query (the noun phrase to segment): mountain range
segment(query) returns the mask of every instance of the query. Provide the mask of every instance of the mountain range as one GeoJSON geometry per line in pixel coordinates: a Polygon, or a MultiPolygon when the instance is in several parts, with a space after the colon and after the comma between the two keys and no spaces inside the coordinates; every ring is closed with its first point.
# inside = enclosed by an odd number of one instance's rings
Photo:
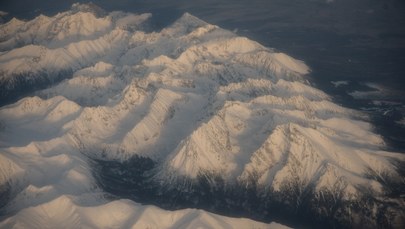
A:
{"type": "Polygon", "coordinates": [[[1,227],[42,227],[46,225],[65,225],[69,227],[116,227],[189,228],[204,227],[221,228],[245,226],[255,228],[284,227],[272,221],[292,226],[394,227],[399,229],[405,222],[405,209],[403,200],[405,155],[387,151],[382,137],[376,133],[366,114],[337,105],[330,96],[312,86],[308,77],[311,71],[304,62],[214,25],[209,24],[187,13],[170,25],[158,31],[152,28],[151,14],[136,14],[121,12],[106,12],[93,4],[74,4],[70,10],[50,17],[41,15],[29,21],[14,19],[0,26],[0,105],[0,165],[1,227]],[[220,216],[215,213],[236,217],[245,217],[264,222],[220,216]]]}

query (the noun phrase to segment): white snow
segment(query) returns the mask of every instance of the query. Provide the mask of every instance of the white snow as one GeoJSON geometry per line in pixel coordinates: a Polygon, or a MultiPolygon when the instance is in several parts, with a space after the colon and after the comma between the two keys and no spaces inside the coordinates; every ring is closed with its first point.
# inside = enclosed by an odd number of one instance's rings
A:
{"type": "Polygon", "coordinates": [[[394,89],[379,84],[367,82],[363,84],[371,89],[370,90],[364,91],[360,91],[356,90],[347,94],[351,96],[355,99],[377,99],[386,98],[392,96],[398,95],[402,94],[398,91],[394,89]]]}
{"type": "Polygon", "coordinates": [[[405,117],[403,117],[403,118],[396,122],[397,123],[402,126],[405,126],[405,117]]]}
{"type": "Polygon", "coordinates": [[[267,229],[283,229],[288,227],[273,222],[269,224],[255,222],[251,220],[243,218],[233,218],[221,216],[195,209],[189,209],[173,211],[166,211],[153,206],[144,206],[128,200],[121,200],[103,203],[88,203],[83,205],[77,204],[77,198],[67,195],[63,195],[46,203],[24,209],[17,214],[13,218],[9,218],[0,223],[0,226],[6,228],[43,228],[44,226],[52,228],[67,227],[72,228],[139,228],[172,229],[179,228],[189,229],[202,228],[244,228],[267,229]]]}
{"type": "Polygon", "coordinates": [[[348,85],[349,83],[349,81],[331,81],[332,84],[337,88],[341,86],[348,85]]]}
{"type": "MultiPolygon", "coordinates": [[[[228,182],[249,183],[253,177],[259,185],[277,190],[286,182],[299,181],[303,188],[313,184],[319,190],[327,189],[343,181],[347,184],[343,189],[347,198],[355,196],[364,186],[382,195],[382,184],[367,174],[370,170],[376,174],[385,174],[400,179],[390,159],[405,161],[403,154],[383,151],[384,142],[369,123],[363,120],[364,115],[333,103],[327,94],[306,84],[305,74],[311,71],[303,62],[217,27],[206,23],[188,13],[160,32],[144,32],[141,25],[150,18],[150,14],[137,15],[120,12],[107,13],[102,17],[95,17],[101,10],[75,5],[72,10],[49,17],[41,16],[27,22],[14,20],[0,26],[1,41],[0,66],[5,75],[0,79],[14,83],[15,74],[28,73],[33,81],[39,72],[55,73],[67,69],[73,72],[70,78],[15,103],[0,108],[0,185],[9,184],[16,193],[5,209],[9,215],[0,223],[0,227],[23,227],[40,228],[46,226],[138,228],[282,228],[276,223],[264,224],[245,219],[229,218],[194,209],[167,211],[151,206],[143,206],[128,200],[107,201],[95,183],[87,157],[124,160],[134,155],[149,157],[157,161],[160,171],[156,178],[174,186],[178,177],[196,178],[198,174],[205,173],[220,175],[228,182]]],[[[336,87],[345,83],[335,82],[336,87]]]]}

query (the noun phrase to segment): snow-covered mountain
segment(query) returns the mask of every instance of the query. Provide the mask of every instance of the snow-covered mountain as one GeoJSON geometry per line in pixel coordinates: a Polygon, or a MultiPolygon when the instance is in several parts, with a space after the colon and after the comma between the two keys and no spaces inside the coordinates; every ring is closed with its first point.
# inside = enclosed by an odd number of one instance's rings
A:
{"type": "MultiPolygon", "coordinates": [[[[274,206],[281,206],[294,216],[304,208],[313,218],[331,221],[333,225],[354,226],[363,224],[398,227],[404,224],[405,207],[401,198],[405,184],[402,171],[405,160],[404,154],[385,151],[383,138],[373,132],[373,127],[362,113],[339,106],[327,95],[309,84],[305,76],[311,71],[303,62],[208,23],[186,13],[171,25],[159,31],[151,31],[150,14],[135,15],[130,13],[116,12],[107,13],[95,6],[74,4],[71,10],[49,17],[42,15],[28,22],[14,19],[0,26],[0,70],[1,104],[9,104],[0,108],[0,190],[3,218],[0,227],[44,226],[53,223],[94,227],[109,225],[113,227],[213,227],[278,227],[278,223],[263,224],[248,220],[227,218],[198,210],[166,211],[122,199],[109,202],[111,194],[120,197],[109,185],[135,185],[126,183],[128,171],[122,166],[113,171],[114,179],[106,177],[93,164],[98,161],[103,165],[149,159],[153,165],[145,170],[141,165],[132,176],[140,177],[143,191],[151,188],[173,206],[170,198],[173,192],[186,196],[198,193],[203,181],[208,181],[209,190],[224,189],[225,196],[219,202],[242,208],[254,215],[259,211],[261,215],[254,218],[267,220],[274,206]],[[259,200],[256,210],[248,209],[249,199],[252,195],[259,200]],[[31,94],[10,105],[28,90],[31,94]],[[99,217],[104,214],[112,220],[99,221],[99,217]],[[246,194],[233,194],[232,188],[246,194]]],[[[197,208],[202,201],[200,196],[190,200],[197,208]]],[[[220,212],[214,205],[207,209],[220,212]]]]}

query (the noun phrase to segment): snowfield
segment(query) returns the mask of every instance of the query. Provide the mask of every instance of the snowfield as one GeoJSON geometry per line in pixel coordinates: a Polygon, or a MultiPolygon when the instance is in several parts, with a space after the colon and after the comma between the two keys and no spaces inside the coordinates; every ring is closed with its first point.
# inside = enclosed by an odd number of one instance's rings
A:
{"type": "Polygon", "coordinates": [[[186,13],[171,25],[159,31],[149,31],[150,14],[137,15],[121,12],[106,13],[93,5],[73,5],[71,10],[49,17],[41,15],[30,21],[12,20],[0,26],[0,82],[2,100],[15,101],[24,88],[37,88],[30,95],[0,108],[0,228],[82,227],[141,228],[284,228],[278,223],[265,224],[242,218],[231,218],[195,209],[170,211],[124,199],[111,200],[95,179],[90,160],[125,161],[135,157],[149,158],[156,163],[151,181],[160,184],[162,189],[169,187],[185,190],[201,177],[220,177],[226,184],[249,188],[254,187],[261,193],[283,194],[294,197],[285,204],[297,207],[311,193],[310,201],[321,201],[331,196],[335,202],[355,203],[359,205],[358,209],[373,208],[367,216],[355,211],[349,207],[343,209],[340,215],[334,210],[319,208],[317,213],[332,218],[341,217],[352,226],[365,222],[381,225],[381,217],[394,227],[400,227],[404,222],[403,190],[397,191],[394,187],[404,187],[405,182],[400,170],[405,160],[405,155],[384,150],[384,140],[374,131],[365,114],[336,105],[328,95],[310,85],[304,76],[311,71],[303,62],[208,23],[186,13]],[[362,203],[366,189],[371,201],[362,203]]]}

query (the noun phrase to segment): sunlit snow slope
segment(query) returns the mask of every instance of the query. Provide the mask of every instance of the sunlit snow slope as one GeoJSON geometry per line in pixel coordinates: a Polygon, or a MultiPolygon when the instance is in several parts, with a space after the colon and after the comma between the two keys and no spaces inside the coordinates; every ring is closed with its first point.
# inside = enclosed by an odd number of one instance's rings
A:
{"type": "MultiPolygon", "coordinates": [[[[27,88],[44,88],[14,103],[0,108],[0,189],[4,214],[0,227],[41,227],[45,225],[64,225],[98,227],[131,227],[182,228],[211,227],[266,228],[280,225],[274,224],[267,225],[248,220],[225,218],[199,210],[165,211],[154,207],[142,206],[126,199],[108,202],[92,175],[89,159],[125,161],[135,156],[150,158],[157,163],[152,179],[163,188],[172,187],[181,189],[189,186],[202,177],[220,177],[225,183],[247,188],[254,186],[261,193],[280,193],[292,197],[287,204],[297,207],[307,193],[312,193],[311,201],[318,201],[331,197],[336,201],[357,201],[366,192],[370,194],[372,209],[366,217],[360,211],[346,216],[349,223],[360,223],[365,218],[373,224],[377,223],[377,215],[390,213],[389,223],[395,227],[404,222],[404,206],[399,196],[403,191],[393,190],[393,186],[403,187],[404,181],[398,170],[405,160],[404,155],[385,151],[382,138],[374,133],[366,116],[333,103],[327,94],[308,85],[305,76],[310,70],[304,63],[186,14],[171,25],[158,32],[150,32],[148,24],[151,14],[136,15],[120,12],[107,13],[91,5],[74,5],[71,10],[51,17],[41,16],[27,22],[14,19],[0,26],[0,81],[2,100],[13,101],[27,88]]],[[[336,214],[332,210],[319,207],[319,214],[336,214]]]]}

